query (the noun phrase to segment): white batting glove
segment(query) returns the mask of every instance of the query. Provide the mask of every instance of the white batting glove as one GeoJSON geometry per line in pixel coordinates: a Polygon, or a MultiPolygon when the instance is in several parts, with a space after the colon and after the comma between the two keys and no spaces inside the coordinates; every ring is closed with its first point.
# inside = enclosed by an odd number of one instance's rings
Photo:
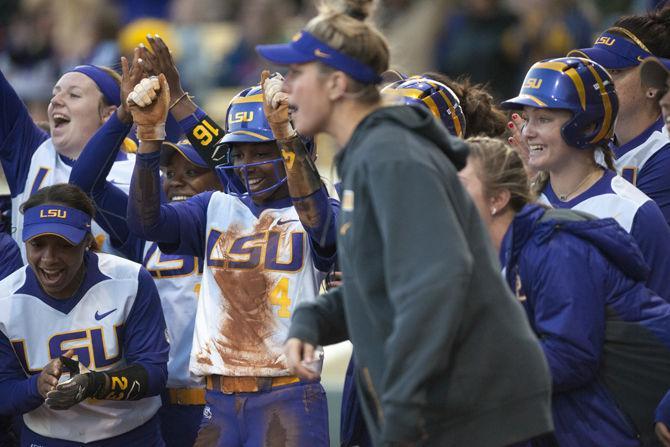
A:
{"type": "Polygon", "coordinates": [[[127,102],[130,106],[133,103],[140,107],[145,107],[151,104],[157,98],[157,93],[160,89],[160,84],[157,76],[151,76],[153,77],[143,79],[135,86],[133,91],[128,95],[127,102]]]}

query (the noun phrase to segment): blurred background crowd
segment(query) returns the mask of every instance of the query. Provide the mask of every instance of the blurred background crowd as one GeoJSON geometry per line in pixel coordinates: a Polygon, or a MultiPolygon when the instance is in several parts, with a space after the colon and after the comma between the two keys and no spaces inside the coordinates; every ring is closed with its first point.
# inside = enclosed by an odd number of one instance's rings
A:
{"type": "MultiPolygon", "coordinates": [[[[78,64],[85,63],[118,67],[120,55],[129,54],[147,32],[159,33],[172,49],[181,71],[182,82],[213,117],[222,117],[231,93],[256,82],[262,64],[253,49],[256,44],[282,41],[315,13],[312,0],[0,0],[0,68],[27,104],[37,120],[44,118],[52,87],[62,72],[78,64]]],[[[531,62],[547,57],[563,56],[569,49],[590,46],[596,32],[605,28],[623,14],[643,11],[658,6],[659,0],[381,0],[376,15],[377,23],[390,39],[394,69],[414,73],[438,70],[450,75],[468,74],[475,82],[488,82],[497,98],[511,97],[531,62]]]]}

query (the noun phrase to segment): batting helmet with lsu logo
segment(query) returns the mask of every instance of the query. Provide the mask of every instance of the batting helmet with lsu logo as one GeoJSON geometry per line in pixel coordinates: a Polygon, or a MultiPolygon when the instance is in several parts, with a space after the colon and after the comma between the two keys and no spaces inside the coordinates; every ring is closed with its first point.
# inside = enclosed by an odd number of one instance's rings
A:
{"type": "Polygon", "coordinates": [[[451,134],[458,137],[464,137],[466,126],[465,117],[459,99],[451,89],[444,84],[424,76],[411,76],[392,83],[382,89],[382,94],[392,96],[401,103],[426,107],[443,123],[451,134]]]}
{"type": "Polygon", "coordinates": [[[591,60],[574,57],[566,57],[541,61],[534,64],[527,73],[518,96],[503,102],[502,107],[506,109],[521,109],[526,106],[537,108],[562,109],[572,112],[572,118],[563,125],[560,133],[567,144],[579,148],[591,148],[612,138],[614,123],[618,110],[618,100],[612,79],[603,67],[591,60]]]}
{"type": "MultiPolygon", "coordinates": [[[[224,185],[226,192],[238,196],[263,194],[279,187],[287,181],[285,173],[281,169],[283,161],[281,156],[271,160],[235,165],[231,152],[235,143],[275,143],[275,138],[263,110],[263,95],[261,86],[254,86],[246,89],[237,94],[231,101],[226,114],[225,135],[219,142],[217,146],[225,152],[224,163],[216,167],[216,171],[224,185]],[[274,182],[266,188],[256,191],[250,189],[248,173],[249,169],[264,164],[272,164],[275,176],[274,182]]],[[[303,138],[306,149],[310,154],[314,153],[314,140],[303,138]]]]}

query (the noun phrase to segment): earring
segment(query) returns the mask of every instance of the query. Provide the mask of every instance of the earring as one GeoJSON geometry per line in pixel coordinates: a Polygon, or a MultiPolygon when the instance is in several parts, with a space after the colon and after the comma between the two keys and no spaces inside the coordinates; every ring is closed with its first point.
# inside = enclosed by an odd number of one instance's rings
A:
{"type": "Polygon", "coordinates": [[[494,216],[496,214],[497,210],[494,206],[491,210],[491,215],[494,216]]]}
{"type": "Polygon", "coordinates": [[[654,98],[655,96],[655,92],[651,90],[648,90],[646,95],[647,95],[648,98],[654,98]]]}

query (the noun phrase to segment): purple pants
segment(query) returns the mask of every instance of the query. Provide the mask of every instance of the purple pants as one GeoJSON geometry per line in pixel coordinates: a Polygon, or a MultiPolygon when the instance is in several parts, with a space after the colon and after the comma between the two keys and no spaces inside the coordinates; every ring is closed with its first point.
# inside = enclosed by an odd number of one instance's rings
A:
{"type": "Polygon", "coordinates": [[[328,414],[326,396],[323,388],[319,382],[306,383],[300,382],[253,393],[224,394],[218,391],[206,390],[206,404],[201,425],[195,447],[254,447],[258,446],[279,447],[314,447],[329,446],[328,414]]]}

